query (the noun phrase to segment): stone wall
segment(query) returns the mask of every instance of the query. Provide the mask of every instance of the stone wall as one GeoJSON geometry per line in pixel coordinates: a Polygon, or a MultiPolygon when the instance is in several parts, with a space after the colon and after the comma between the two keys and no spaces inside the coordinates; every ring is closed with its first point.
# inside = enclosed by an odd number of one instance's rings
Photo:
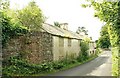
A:
{"type": "Polygon", "coordinates": [[[17,56],[22,55],[22,58],[26,59],[31,63],[39,64],[40,63],[46,61],[51,61],[53,60],[52,45],[53,47],[52,42],[53,38],[52,40],[52,35],[48,33],[42,32],[32,32],[30,33],[29,33],[23,36],[17,36],[9,40],[8,43],[7,43],[5,48],[3,48],[3,58],[5,59],[11,56],[17,56]]]}

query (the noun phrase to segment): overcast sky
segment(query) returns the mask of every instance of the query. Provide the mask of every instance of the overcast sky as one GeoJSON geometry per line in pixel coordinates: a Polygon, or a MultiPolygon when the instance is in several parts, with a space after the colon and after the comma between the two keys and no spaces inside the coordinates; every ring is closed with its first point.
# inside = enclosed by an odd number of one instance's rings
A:
{"type": "MultiPolygon", "coordinates": [[[[69,30],[71,30],[75,32],[77,30],[78,26],[82,26],[86,27],[86,28],[88,31],[88,35],[92,37],[94,41],[98,39],[100,30],[103,24],[103,23],[99,21],[99,19],[94,17],[94,9],[92,8],[83,8],[82,9],[81,4],[86,3],[84,0],[34,0],[41,9],[42,10],[44,15],[48,18],[46,22],[52,24],[56,21],[62,23],[68,23],[69,25],[69,30]]],[[[31,0],[10,0],[10,7],[16,9],[17,7],[17,9],[25,7],[31,0]]]]}

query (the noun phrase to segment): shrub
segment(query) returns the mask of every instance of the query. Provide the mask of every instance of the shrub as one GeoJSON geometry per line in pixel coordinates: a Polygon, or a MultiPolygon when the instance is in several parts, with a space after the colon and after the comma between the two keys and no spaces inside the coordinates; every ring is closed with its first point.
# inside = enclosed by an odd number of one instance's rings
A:
{"type": "Polygon", "coordinates": [[[112,75],[115,76],[119,76],[119,66],[118,68],[120,56],[118,55],[119,53],[119,47],[113,47],[112,50],[112,75]]]}
{"type": "Polygon", "coordinates": [[[57,70],[63,68],[65,66],[64,63],[60,62],[53,62],[53,69],[57,70]]]}
{"type": "MultiPolygon", "coordinates": [[[[26,61],[22,59],[20,59],[17,57],[10,57],[7,63],[9,64],[3,67],[3,75],[9,75],[7,76],[12,75],[10,76],[19,75],[23,75],[30,74],[34,73],[34,68],[37,66],[32,65],[34,66],[31,65],[26,61]]],[[[4,61],[4,63],[5,63],[5,62],[4,61]]]]}
{"type": "Polygon", "coordinates": [[[87,60],[89,56],[88,53],[89,47],[89,43],[83,40],[82,40],[80,44],[81,50],[81,51],[78,58],[76,59],[80,62],[87,60]]]}
{"type": "Polygon", "coordinates": [[[3,75],[6,76],[27,76],[37,74],[39,74],[52,71],[57,70],[59,70],[63,68],[68,66],[68,65],[76,63],[78,61],[75,59],[62,59],[61,61],[51,62],[44,63],[40,64],[31,64],[28,62],[26,61],[28,60],[23,59],[22,60],[20,56],[13,56],[15,57],[10,57],[10,58],[3,61],[3,65],[4,64],[2,71],[3,69],[3,75]]]}
{"type": "Polygon", "coordinates": [[[45,63],[41,64],[41,71],[48,72],[48,71],[52,71],[53,69],[53,67],[52,62],[47,62],[49,63],[45,63]]]}
{"type": "Polygon", "coordinates": [[[95,51],[95,55],[96,55],[102,52],[100,48],[97,48],[95,51]]]}

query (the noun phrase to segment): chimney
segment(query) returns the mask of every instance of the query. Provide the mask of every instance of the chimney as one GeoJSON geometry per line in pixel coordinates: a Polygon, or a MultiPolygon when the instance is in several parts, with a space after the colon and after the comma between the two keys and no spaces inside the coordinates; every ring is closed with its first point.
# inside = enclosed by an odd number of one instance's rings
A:
{"type": "Polygon", "coordinates": [[[61,23],[60,25],[60,29],[61,28],[65,30],[68,30],[68,23],[61,23]]]}

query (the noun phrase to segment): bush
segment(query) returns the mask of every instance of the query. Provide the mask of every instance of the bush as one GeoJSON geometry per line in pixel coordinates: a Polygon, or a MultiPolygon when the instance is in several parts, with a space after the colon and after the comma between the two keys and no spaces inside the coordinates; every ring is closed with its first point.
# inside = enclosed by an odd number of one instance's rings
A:
{"type": "Polygon", "coordinates": [[[100,48],[97,48],[95,51],[96,54],[94,55],[96,55],[102,52],[100,48]]]}
{"type": "Polygon", "coordinates": [[[80,62],[87,60],[89,57],[88,51],[89,49],[89,43],[83,40],[83,42],[82,40],[80,44],[81,50],[81,51],[78,58],[76,59],[80,62]]]}
{"type": "Polygon", "coordinates": [[[74,57],[74,59],[72,59],[68,58],[70,59],[66,58],[64,59],[63,59],[60,61],[53,62],[53,69],[58,70],[68,66],[68,65],[77,63],[77,61],[74,57]]]}
{"type": "MultiPolygon", "coordinates": [[[[16,57],[10,57],[7,63],[9,63],[7,65],[3,67],[3,75],[9,75],[7,76],[12,75],[10,76],[19,75],[23,75],[23,76],[27,74],[31,74],[34,73],[34,67],[36,66],[31,66],[31,65],[27,63],[27,61],[20,59],[16,57]]],[[[5,62],[4,61],[4,63],[5,63],[5,62]]]]}
{"type": "Polygon", "coordinates": [[[83,62],[84,61],[82,55],[83,54],[79,54],[79,57],[77,59],[78,62],[83,62]]]}
{"type": "Polygon", "coordinates": [[[49,63],[45,63],[41,64],[41,71],[46,72],[54,70],[53,69],[53,67],[52,62],[47,62],[49,63]]]}
{"type": "Polygon", "coordinates": [[[64,63],[60,62],[53,62],[53,69],[57,70],[63,68],[65,66],[64,63]]]}
{"type": "Polygon", "coordinates": [[[112,75],[115,76],[119,76],[119,68],[118,68],[120,56],[118,55],[119,51],[119,47],[113,47],[112,50],[112,75]]]}
{"type": "MultiPolygon", "coordinates": [[[[22,75],[23,76],[36,74],[44,72],[48,71],[47,72],[52,70],[53,67],[52,67],[51,63],[47,62],[49,63],[38,64],[40,65],[35,64],[31,64],[27,62],[27,61],[17,57],[17,56],[13,57],[10,57],[9,60],[7,60],[7,65],[3,67],[2,71],[3,69],[3,75],[11,76],[15,76],[13,75],[18,76],[16,75],[21,76],[22,75]]],[[[6,63],[6,62],[2,62],[5,63],[6,63]]]]}
{"type": "Polygon", "coordinates": [[[3,70],[3,76],[29,76],[37,74],[39,74],[52,71],[57,70],[59,70],[63,68],[68,66],[68,65],[77,63],[77,60],[75,59],[65,59],[67,58],[60,60],[62,61],[50,62],[39,64],[31,64],[24,59],[20,59],[22,58],[19,56],[13,56],[15,57],[10,57],[10,58],[3,61],[3,67],[2,72],[3,70]]]}

